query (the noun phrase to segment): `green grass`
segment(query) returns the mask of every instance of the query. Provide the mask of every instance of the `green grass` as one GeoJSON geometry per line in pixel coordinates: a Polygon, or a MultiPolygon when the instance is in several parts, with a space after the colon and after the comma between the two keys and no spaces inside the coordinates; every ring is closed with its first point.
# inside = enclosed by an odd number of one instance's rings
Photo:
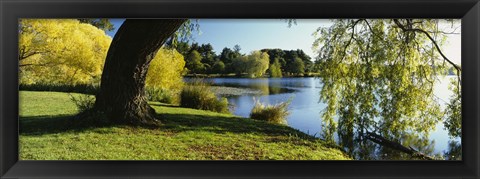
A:
{"type": "Polygon", "coordinates": [[[160,127],[137,127],[106,124],[100,125],[79,125],[74,120],[83,120],[74,117],[77,111],[76,107],[67,93],[20,91],[20,160],[27,160],[267,160],[271,159],[280,160],[342,160],[351,159],[336,147],[302,133],[287,126],[277,125],[255,120],[237,117],[232,115],[192,109],[169,106],[158,103],[152,103],[159,116],[163,123],[160,127]]]}

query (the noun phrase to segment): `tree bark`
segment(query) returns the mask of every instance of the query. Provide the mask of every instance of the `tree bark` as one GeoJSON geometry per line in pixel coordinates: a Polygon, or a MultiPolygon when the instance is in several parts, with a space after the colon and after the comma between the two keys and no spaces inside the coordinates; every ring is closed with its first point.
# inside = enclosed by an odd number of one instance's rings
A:
{"type": "Polygon", "coordinates": [[[100,91],[96,96],[95,111],[104,113],[108,119],[116,123],[139,124],[150,124],[159,122],[155,117],[155,111],[147,102],[144,90],[146,77],[150,63],[159,49],[165,42],[187,19],[127,19],[118,30],[113,39],[107,54],[101,80],[100,91]]]}

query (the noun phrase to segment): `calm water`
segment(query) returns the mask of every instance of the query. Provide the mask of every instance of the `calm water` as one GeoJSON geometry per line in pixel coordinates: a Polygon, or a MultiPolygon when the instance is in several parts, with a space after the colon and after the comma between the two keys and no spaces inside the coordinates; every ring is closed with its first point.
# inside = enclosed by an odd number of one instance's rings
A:
{"type": "MultiPolygon", "coordinates": [[[[288,117],[288,125],[303,132],[317,137],[320,136],[322,130],[320,112],[327,106],[319,101],[319,95],[321,84],[320,80],[316,78],[269,78],[258,79],[236,78],[210,78],[211,82],[215,85],[222,86],[247,88],[259,91],[260,93],[254,94],[232,95],[226,96],[230,104],[233,104],[235,107],[232,112],[239,116],[248,117],[250,112],[254,105],[254,98],[259,100],[263,103],[274,104],[292,99],[289,109],[291,113],[288,117]]],[[[435,130],[429,136],[431,146],[434,150],[429,154],[442,154],[448,150],[449,143],[453,140],[448,136],[448,132],[444,128],[443,123],[439,122],[435,130]]],[[[439,84],[434,88],[434,93],[440,100],[444,106],[443,101],[448,101],[451,92],[448,87],[450,77],[446,77],[445,79],[441,79],[439,84]]],[[[461,142],[458,138],[452,141],[461,142]]]]}

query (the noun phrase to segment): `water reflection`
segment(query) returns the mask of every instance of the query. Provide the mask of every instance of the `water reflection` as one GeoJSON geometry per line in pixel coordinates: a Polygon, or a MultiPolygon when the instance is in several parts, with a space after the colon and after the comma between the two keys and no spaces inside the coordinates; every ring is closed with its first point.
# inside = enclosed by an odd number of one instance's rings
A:
{"type": "Polygon", "coordinates": [[[214,78],[210,79],[205,79],[215,85],[221,86],[232,87],[249,88],[261,91],[261,95],[271,95],[285,93],[294,93],[295,91],[294,87],[298,87],[304,85],[304,83],[293,80],[292,79],[289,83],[288,80],[275,79],[261,78],[252,79],[244,78],[214,78]]]}
{"type": "Polygon", "coordinates": [[[448,150],[444,152],[444,155],[445,159],[450,160],[462,160],[462,147],[460,142],[453,140],[449,142],[448,146],[448,150]]]}
{"type": "MultiPolygon", "coordinates": [[[[288,125],[311,135],[318,137],[322,135],[322,124],[320,112],[326,108],[325,103],[319,103],[321,83],[319,79],[311,78],[269,78],[258,79],[236,78],[213,78],[209,81],[215,85],[232,87],[247,88],[261,91],[261,93],[253,93],[240,95],[226,96],[230,104],[235,106],[233,113],[240,116],[248,117],[251,110],[254,104],[253,98],[259,99],[262,103],[273,104],[285,101],[293,97],[289,109],[291,112],[287,119],[288,125]]],[[[334,136],[336,142],[343,147],[349,154],[357,159],[366,160],[391,160],[420,159],[411,155],[389,147],[385,147],[365,138],[366,132],[371,131],[383,136],[389,140],[400,144],[414,151],[437,158],[451,160],[461,159],[461,143],[459,138],[450,139],[447,132],[444,128],[442,122],[438,122],[433,132],[428,135],[414,131],[407,131],[397,130],[393,131],[388,128],[366,129],[361,129],[350,123],[340,123],[338,127],[340,130],[334,136]]],[[[434,88],[434,94],[438,97],[446,101],[451,93],[447,89],[448,79],[445,79],[434,88]]],[[[358,123],[363,122],[359,119],[358,123]]]]}

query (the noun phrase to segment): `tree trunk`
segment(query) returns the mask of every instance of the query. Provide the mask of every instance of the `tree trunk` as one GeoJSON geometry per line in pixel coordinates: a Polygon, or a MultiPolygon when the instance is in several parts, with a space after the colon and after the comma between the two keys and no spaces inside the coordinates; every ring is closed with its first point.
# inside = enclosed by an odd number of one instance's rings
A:
{"type": "Polygon", "coordinates": [[[187,19],[127,19],[122,25],[115,35],[108,51],[101,79],[100,91],[96,96],[95,110],[104,113],[108,118],[116,123],[139,124],[151,124],[157,122],[154,109],[148,105],[144,90],[146,77],[150,63],[159,49],[165,42],[187,19]]]}
{"type": "Polygon", "coordinates": [[[409,154],[413,157],[419,158],[425,160],[435,160],[435,157],[429,156],[421,152],[416,150],[411,147],[406,147],[401,144],[400,143],[389,140],[377,134],[371,132],[367,132],[365,137],[370,140],[380,145],[388,147],[392,149],[396,150],[409,154]]]}

